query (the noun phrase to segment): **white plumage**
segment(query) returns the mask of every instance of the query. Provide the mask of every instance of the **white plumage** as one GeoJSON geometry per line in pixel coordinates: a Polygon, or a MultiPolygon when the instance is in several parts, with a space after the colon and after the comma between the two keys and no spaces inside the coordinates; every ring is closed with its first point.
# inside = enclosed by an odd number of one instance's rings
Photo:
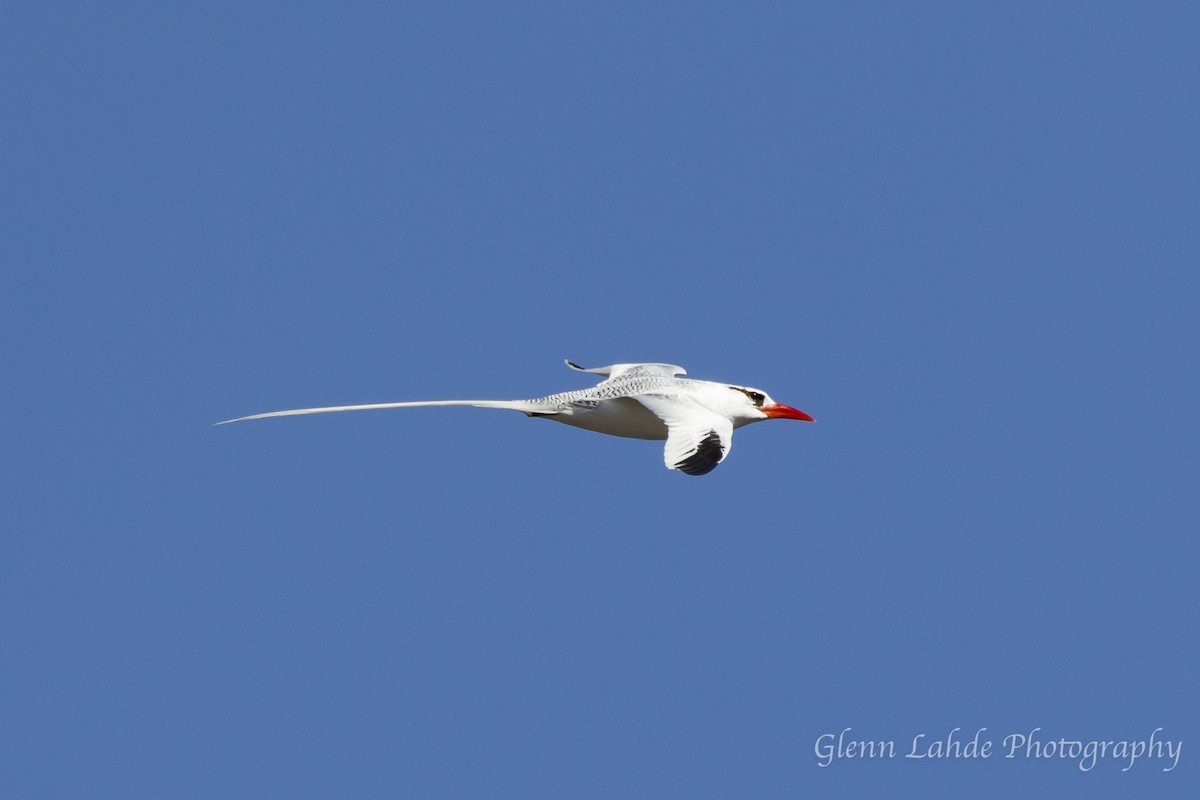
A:
{"type": "Polygon", "coordinates": [[[275,417],[364,410],[438,406],[466,406],[512,410],[605,434],[638,439],[665,440],[664,459],[667,467],[692,475],[707,474],[723,460],[731,448],[733,430],[747,424],[772,418],[785,418],[812,421],[811,415],[774,401],[765,393],[754,388],[683,378],[687,371],[676,365],[652,363],[627,363],[587,369],[566,361],[572,369],[602,376],[606,379],[592,387],[526,400],[461,400],[417,401],[296,409],[257,414],[226,421],[218,424],[275,417]]]}

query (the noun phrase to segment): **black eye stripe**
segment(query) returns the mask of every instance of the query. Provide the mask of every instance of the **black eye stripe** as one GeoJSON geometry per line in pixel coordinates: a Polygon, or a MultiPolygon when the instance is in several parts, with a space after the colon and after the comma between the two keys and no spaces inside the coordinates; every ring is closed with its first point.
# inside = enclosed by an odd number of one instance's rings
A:
{"type": "Polygon", "coordinates": [[[761,407],[765,401],[765,395],[760,392],[748,389],[742,387],[730,386],[731,389],[742,392],[744,394],[757,406],[761,407]]]}

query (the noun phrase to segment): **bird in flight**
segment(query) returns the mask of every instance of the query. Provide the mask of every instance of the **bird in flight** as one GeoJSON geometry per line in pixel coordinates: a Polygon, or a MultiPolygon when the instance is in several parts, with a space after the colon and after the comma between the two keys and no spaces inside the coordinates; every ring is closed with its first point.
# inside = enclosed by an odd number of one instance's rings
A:
{"type": "Polygon", "coordinates": [[[664,457],[666,467],[691,475],[705,475],[723,461],[731,448],[733,429],[767,419],[815,420],[807,413],[772,400],[766,393],[754,388],[679,377],[687,374],[680,366],[654,363],[627,363],[587,369],[567,360],[570,369],[602,376],[604,380],[590,388],[564,392],[527,400],[462,400],[416,401],[297,409],[256,414],[216,423],[220,424],[275,417],[364,410],[440,406],[466,406],[512,410],[605,434],[636,439],[665,440],[664,457]]]}

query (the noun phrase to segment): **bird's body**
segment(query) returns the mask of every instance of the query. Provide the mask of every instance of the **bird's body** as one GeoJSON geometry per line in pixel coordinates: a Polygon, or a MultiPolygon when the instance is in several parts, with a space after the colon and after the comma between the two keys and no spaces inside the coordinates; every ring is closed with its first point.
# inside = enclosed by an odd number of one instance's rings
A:
{"type": "Polygon", "coordinates": [[[470,400],[420,401],[298,409],[258,414],[227,421],[231,422],[272,417],[373,409],[437,406],[466,406],[512,410],[604,434],[635,439],[666,440],[664,455],[667,467],[697,476],[709,472],[723,460],[731,446],[732,430],[750,423],[771,418],[786,418],[813,421],[808,414],[775,402],[758,389],[684,378],[685,369],[671,364],[633,363],[586,369],[568,361],[570,368],[602,376],[606,379],[592,387],[526,400],[470,400]]]}

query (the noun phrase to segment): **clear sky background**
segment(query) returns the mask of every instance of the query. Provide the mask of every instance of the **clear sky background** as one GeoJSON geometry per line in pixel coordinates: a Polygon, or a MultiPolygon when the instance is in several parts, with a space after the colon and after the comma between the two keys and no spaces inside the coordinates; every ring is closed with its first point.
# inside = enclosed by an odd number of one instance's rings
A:
{"type": "Polygon", "coordinates": [[[400,798],[1194,797],[1200,778],[1198,526],[1200,362],[1200,14],[1192,3],[813,4],[583,3],[137,4],[9,3],[0,14],[0,226],[3,426],[0,430],[0,787],[7,798],[400,798]],[[817,417],[817,425],[774,422],[739,430],[730,459],[703,479],[664,470],[660,444],[608,438],[497,410],[426,409],[273,420],[214,429],[221,418],[296,406],[445,398],[519,398],[588,385],[560,359],[681,363],[693,376],[758,386],[817,417]],[[1000,738],[1041,726],[1046,739],[1183,741],[1179,767],[1105,760],[1083,773],[1074,760],[1003,759],[1000,738]],[[913,736],[987,727],[992,759],[930,762],[903,759],[913,736]],[[896,740],[897,759],[817,764],[816,738],[849,727],[857,738],[896,740]]]}

